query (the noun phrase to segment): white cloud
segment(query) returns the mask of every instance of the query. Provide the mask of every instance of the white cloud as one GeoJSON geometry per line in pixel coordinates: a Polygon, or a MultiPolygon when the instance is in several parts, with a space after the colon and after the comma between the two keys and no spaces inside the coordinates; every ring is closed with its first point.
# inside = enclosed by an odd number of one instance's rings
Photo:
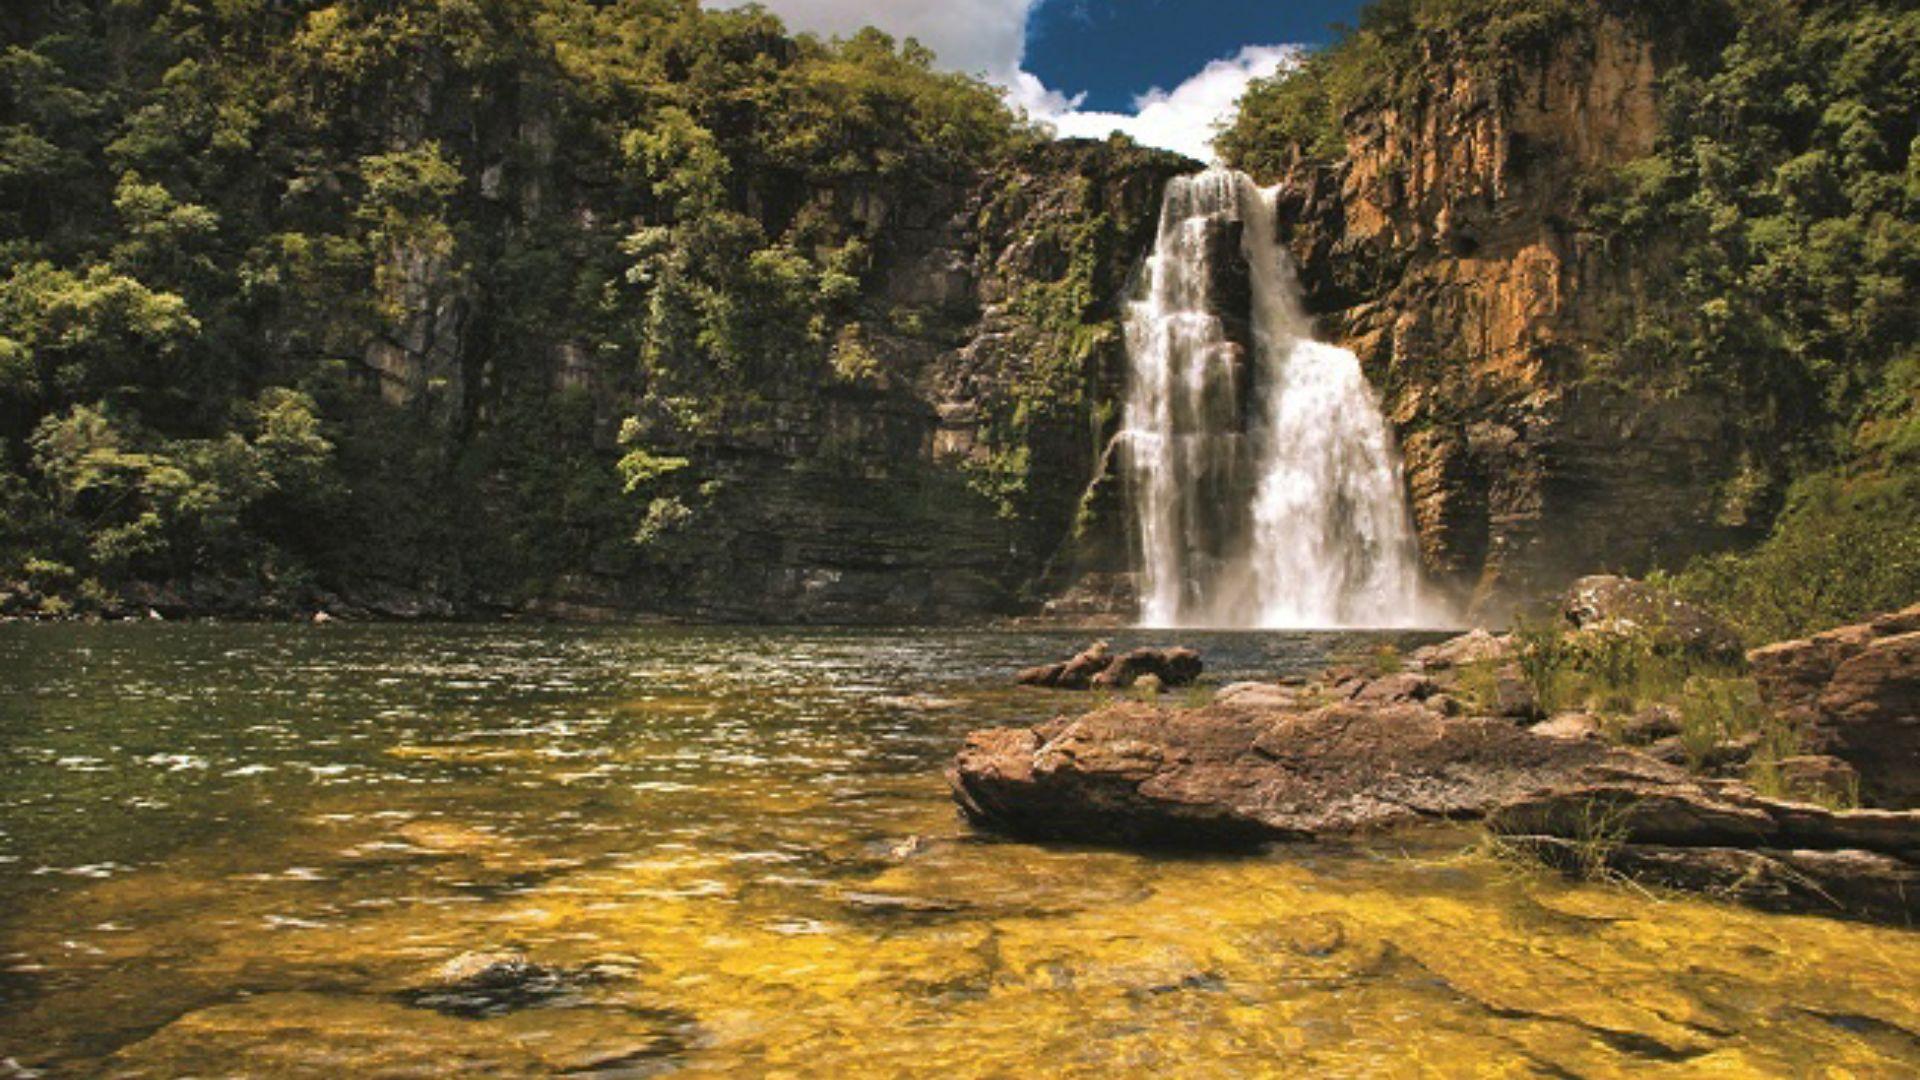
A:
{"type": "MultiPolygon", "coordinates": [[[[1171,90],[1156,88],[1136,98],[1132,114],[1081,111],[1082,96],[1068,97],[1023,69],[1026,20],[1036,0],[761,0],[793,28],[840,36],[871,24],[900,38],[914,37],[934,51],[943,67],[980,75],[1008,89],[1010,101],[1064,136],[1102,137],[1118,129],[1144,144],[1174,150],[1205,161],[1212,156],[1207,146],[1217,122],[1226,119],[1249,81],[1270,76],[1298,59],[1299,48],[1285,45],[1247,46],[1235,57],[1217,60],[1171,90]]],[[[705,0],[711,6],[735,6],[743,0],[705,0]]]]}
{"type": "MultiPolygon", "coordinates": [[[[1027,16],[1039,0],[762,0],[763,5],[781,17],[793,29],[828,35],[846,35],[871,24],[899,38],[914,37],[936,53],[943,67],[983,76],[1005,84],[1018,69],[1024,47],[1027,16]]],[[[705,0],[709,7],[737,7],[746,0],[705,0]]]]}
{"type": "MultiPolygon", "coordinates": [[[[1080,111],[1076,102],[1066,102],[1068,109],[1049,109],[1044,98],[1038,103],[1022,102],[1036,118],[1052,123],[1061,136],[1100,137],[1118,129],[1144,144],[1174,150],[1205,161],[1213,157],[1209,145],[1217,124],[1228,119],[1250,81],[1268,77],[1298,61],[1298,47],[1282,46],[1247,46],[1234,58],[1212,61],[1205,68],[1171,90],[1154,89],[1136,98],[1132,114],[1080,111]]],[[[1061,95],[1051,94],[1056,103],[1061,95]]]]}

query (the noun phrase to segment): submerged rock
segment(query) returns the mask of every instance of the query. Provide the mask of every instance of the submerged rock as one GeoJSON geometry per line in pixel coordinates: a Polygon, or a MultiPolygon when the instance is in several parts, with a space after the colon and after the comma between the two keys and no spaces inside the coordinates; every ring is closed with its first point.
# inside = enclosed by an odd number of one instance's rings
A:
{"type": "Polygon", "coordinates": [[[1807,731],[1810,750],[1841,759],[1858,771],[1860,798],[1869,805],[1888,807],[1920,807],[1920,604],[1866,623],[1838,628],[1806,639],[1775,643],[1747,654],[1764,702],[1781,718],[1807,731]]]}
{"type": "Polygon", "coordinates": [[[1185,648],[1138,648],[1115,657],[1106,641],[1096,643],[1067,661],[1026,669],[1015,677],[1019,685],[1068,690],[1107,689],[1127,689],[1143,678],[1152,676],[1165,688],[1186,686],[1196,681],[1205,668],[1198,652],[1185,648]]]}
{"type": "Polygon", "coordinates": [[[474,1018],[489,1017],[544,1004],[567,994],[577,980],[561,971],[531,962],[524,954],[511,951],[476,951],[461,954],[446,962],[421,985],[399,995],[408,1004],[454,1016],[474,1018]]]}

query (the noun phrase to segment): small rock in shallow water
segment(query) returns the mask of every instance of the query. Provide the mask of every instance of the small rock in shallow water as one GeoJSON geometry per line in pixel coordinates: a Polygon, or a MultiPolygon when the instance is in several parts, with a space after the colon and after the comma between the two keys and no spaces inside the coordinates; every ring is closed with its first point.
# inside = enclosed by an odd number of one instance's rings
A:
{"type": "Polygon", "coordinates": [[[1192,684],[1205,668],[1198,652],[1184,648],[1139,648],[1115,657],[1105,641],[1094,644],[1067,661],[1025,669],[1014,678],[1019,685],[1068,690],[1105,689],[1129,689],[1145,676],[1152,675],[1168,688],[1192,684]]]}
{"type": "Polygon", "coordinates": [[[523,954],[509,951],[494,952],[472,951],[454,957],[436,970],[431,984],[446,989],[496,988],[516,985],[542,970],[523,954]]]}
{"type": "Polygon", "coordinates": [[[924,837],[912,836],[888,846],[887,853],[889,857],[898,860],[908,859],[923,853],[928,849],[929,843],[924,837]]]}
{"type": "Polygon", "coordinates": [[[544,1004],[569,992],[571,983],[564,973],[532,962],[524,954],[510,951],[475,951],[462,954],[443,964],[422,986],[401,993],[401,999],[411,1005],[455,1016],[484,1018],[544,1004]]]}

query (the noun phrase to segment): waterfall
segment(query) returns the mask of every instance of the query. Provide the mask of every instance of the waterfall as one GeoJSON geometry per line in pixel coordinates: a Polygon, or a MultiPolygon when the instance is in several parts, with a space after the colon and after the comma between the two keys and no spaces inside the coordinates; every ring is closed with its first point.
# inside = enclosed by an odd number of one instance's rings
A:
{"type": "Polygon", "coordinates": [[[1159,627],[1330,628],[1434,625],[1438,620],[1425,599],[1395,445],[1376,398],[1353,353],[1312,340],[1293,263],[1277,237],[1273,195],[1238,172],[1216,169],[1170,182],[1164,199],[1157,241],[1126,323],[1131,382],[1125,416],[1123,465],[1135,511],[1142,622],[1159,627]]]}

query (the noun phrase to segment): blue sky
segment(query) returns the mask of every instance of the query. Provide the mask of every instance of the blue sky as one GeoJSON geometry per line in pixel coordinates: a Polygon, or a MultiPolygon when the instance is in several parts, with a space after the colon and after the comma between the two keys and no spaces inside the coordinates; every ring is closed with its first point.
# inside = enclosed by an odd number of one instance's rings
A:
{"type": "MultiPolygon", "coordinates": [[[[1205,159],[1215,124],[1228,115],[1248,81],[1285,69],[1304,49],[1326,42],[1330,23],[1353,20],[1362,0],[760,0],[795,29],[843,35],[869,23],[900,37],[913,36],[935,51],[944,67],[979,75],[1007,88],[1009,100],[1063,135],[1098,137],[1119,129],[1142,141],[1205,159]]],[[[712,6],[732,6],[744,0],[704,0],[712,6]]]]}
{"type": "Polygon", "coordinates": [[[1029,14],[1023,67],[1050,88],[1068,96],[1084,95],[1083,108],[1111,112],[1129,110],[1136,98],[1155,88],[1174,88],[1214,61],[1235,56],[1244,46],[1288,44],[1320,45],[1328,42],[1332,23],[1355,21],[1359,0],[1042,0],[1029,14]]]}

